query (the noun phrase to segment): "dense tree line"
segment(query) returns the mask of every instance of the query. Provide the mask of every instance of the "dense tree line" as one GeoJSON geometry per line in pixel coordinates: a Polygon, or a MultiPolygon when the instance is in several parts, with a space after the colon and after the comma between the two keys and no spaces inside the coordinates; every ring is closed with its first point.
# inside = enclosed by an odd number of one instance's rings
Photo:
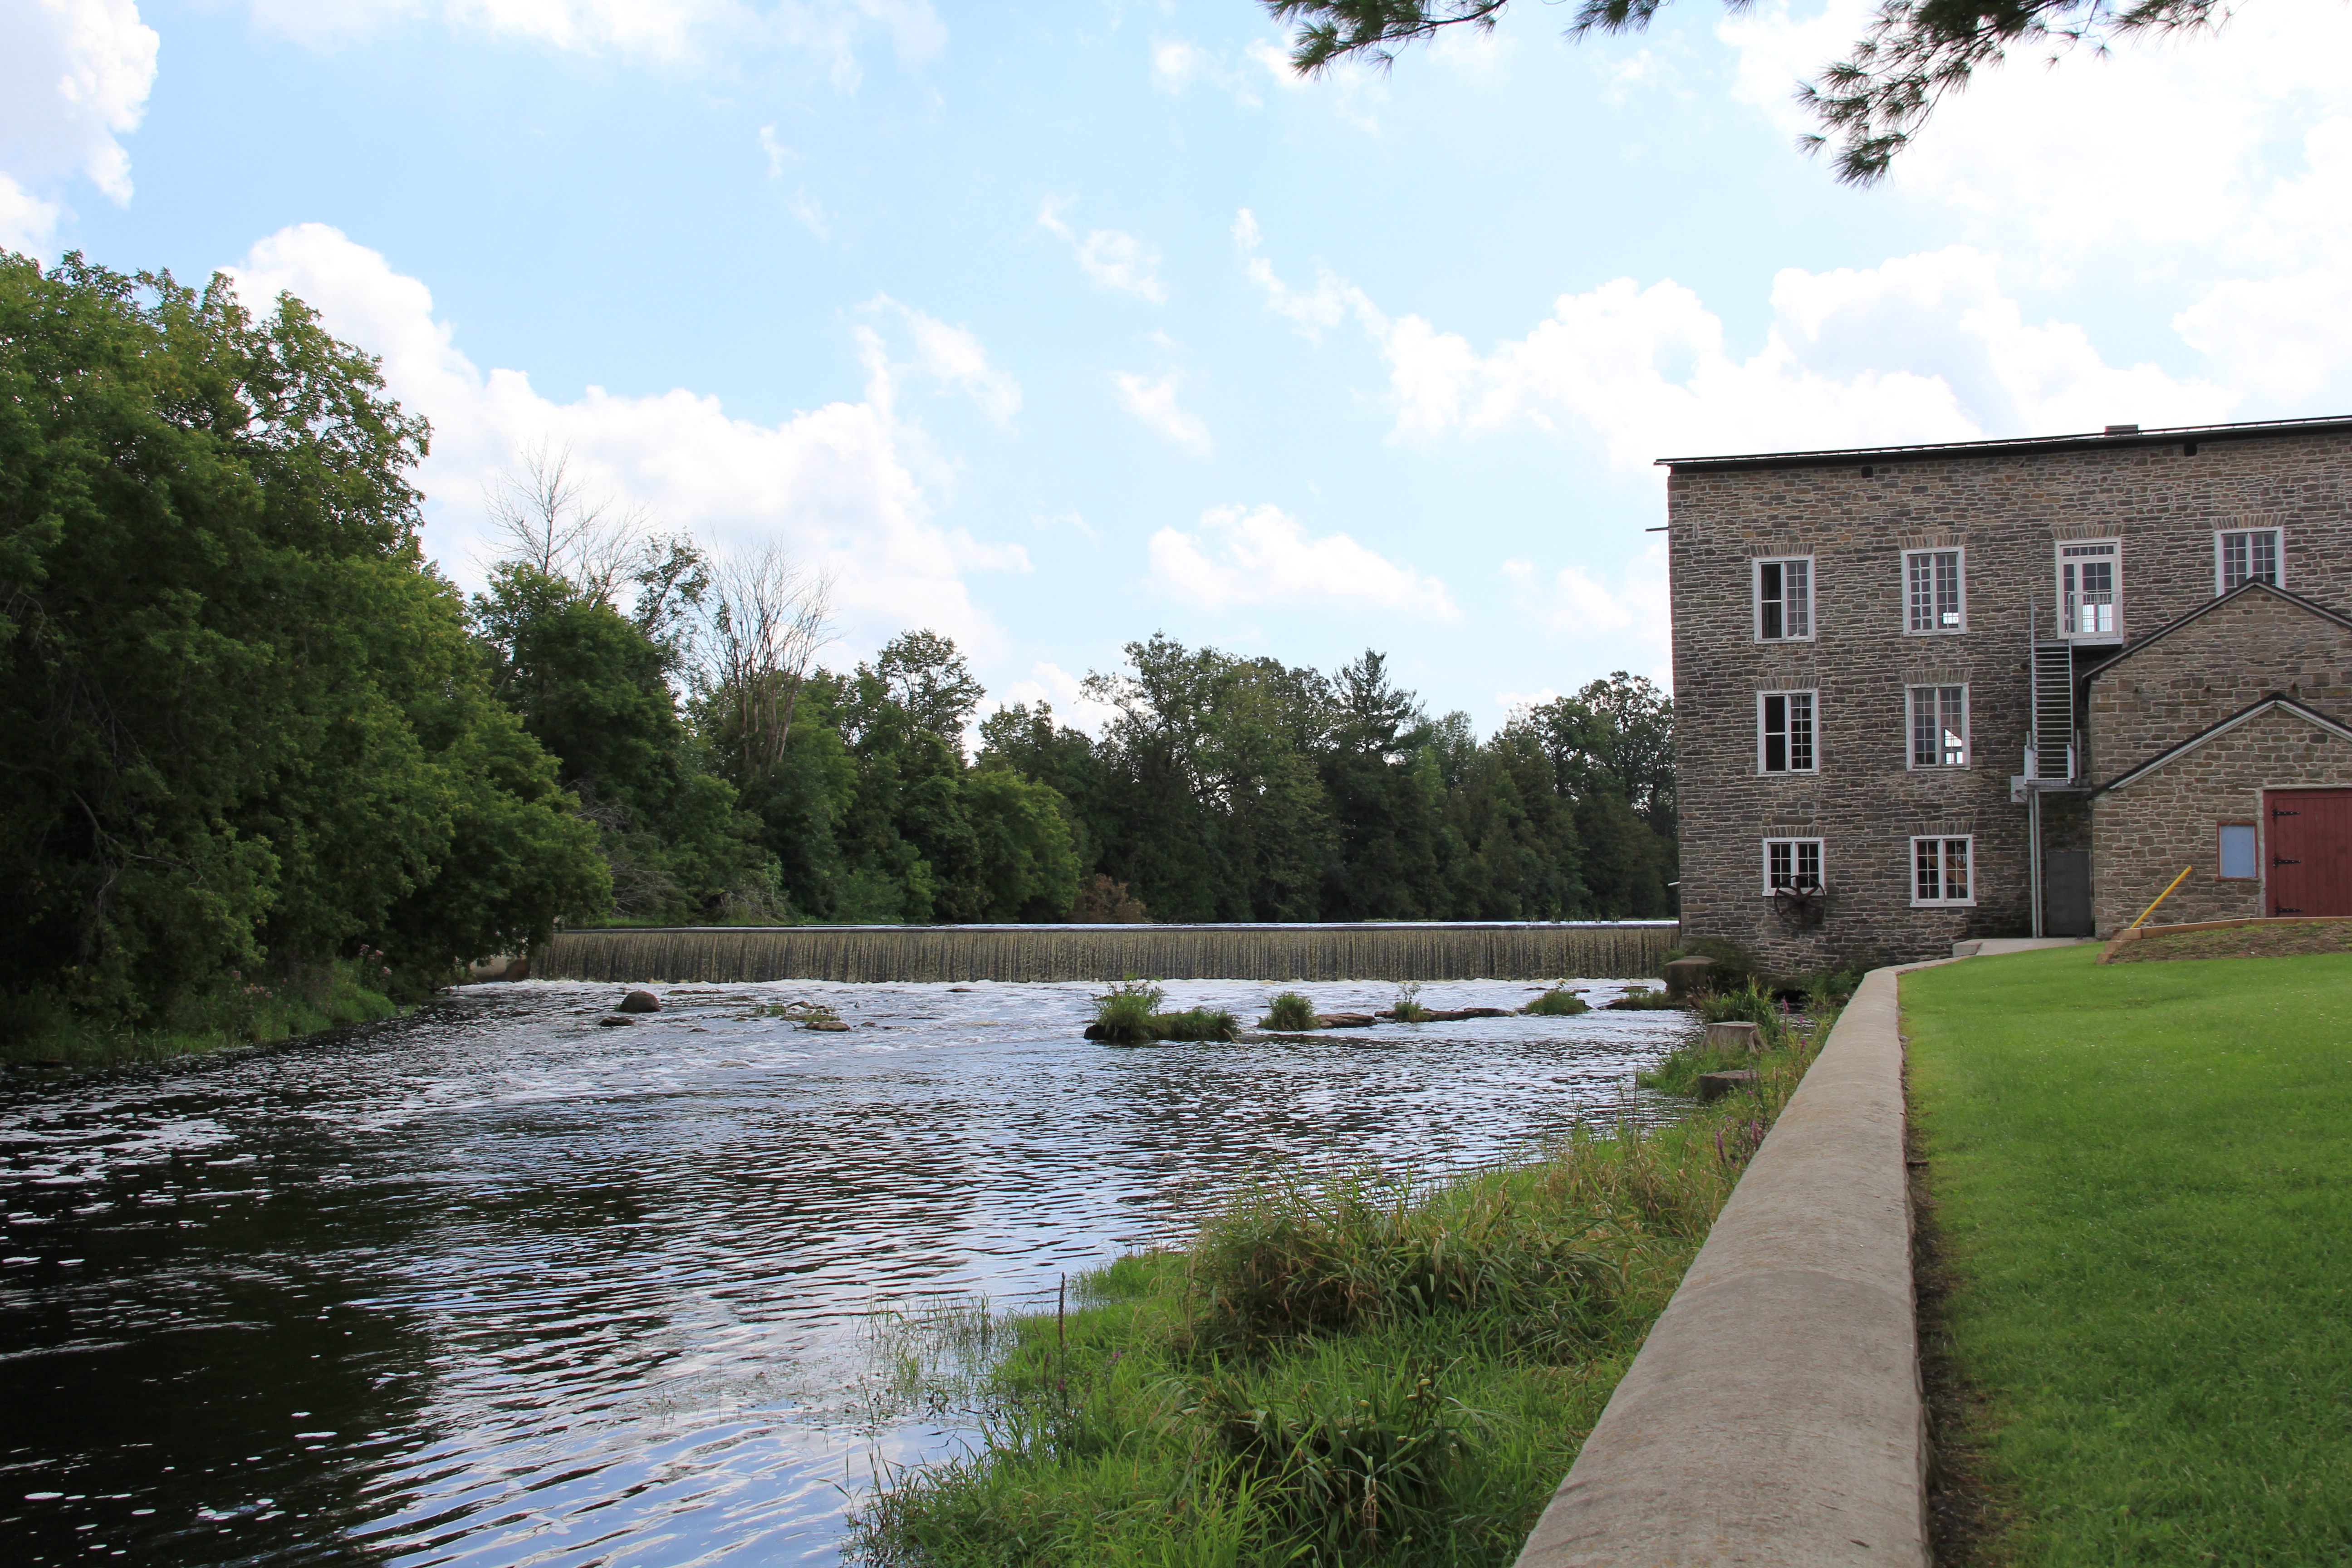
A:
{"type": "Polygon", "coordinates": [[[135,1025],[166,1025],[174,1005],[257,969],[369,953],[412,984],[445,973],[453,961],[541,938],[559,910],[596,907],[610,897],[605,863],[548,753],[489,687],[463,598],[422,556],[411,471],[425,452],[426,428],[386,397],[374,362],[328,335],[299,300],[253,317],[221,279],[199,293],[162,276],[124,277],[70,258],[54,271],[0,252],[0,887],[6,889],[0,997],[16,1028],[46,1004],[135,1025]]]}
{"type": "Polygon", "coordinates": [[[1070,804],[1088,866],[1132,889],[1157,918],[1173,921],[1583,918],[1666,914],[1675,870],[1670,700],[1647,681],[1622,674],[1517,714],[1483,742],[1459,711],[1433,719],[1391,679],[1382,655],[1370,651],[1329,676],[1268,658],[1245,659],[1157,637],[1129,646],[1126,669],[1088,679],[1089,695],[1117,713],[1098,740],[1054,722],[1050,710],[1012,705],[981,721],[982,755],[1049,784],[1070,804]]]}
{"type": "Polygon", "coordinates": [[[1624,673],[1516,715],[1483,743],[1460,712],[1433,719],[1371,651],[1331,675],[1154,638],[1129,646],[1125,668],[1088,679],[1087,695],[1114,715],[1098,737],[1057,722],[1048,708],[1013,704],[977,720],[987,696],[952,640],[928,629],[902,635],[845,673],[822,668],[824,585],[771,559],[745,567],[710,562],[687,539],[612,525],[544,454],[509,492],[505,559],[474,608],[503,697],[550,752],[599,832],[620,918],[637,921],[779,920],[929,923],[1081,919],[1200,921],[1576,918],[1666,914],[1675,871],[1670,699],[1624,673]]]}
{"type": "Polygon", "coordinates": [[[144,1026],[243,976],[366,956],[394,987],[421,992],[461,963],[543,940],[559,920],[903,921],[1557,918],[1664,914],[1675,869],[1670,701],[1622,674],[1519,714],[1482,742],[1460,713],[1433,719],[1371,651],[1330,675],[1150,637],[1087,689],[1112,718],[1096,736],[1020,703],[981,716],[986,695],[951,639],[918,629],[845,670],[825,668],[827,584],[772,553],[729,560],[584,495],[560,454],[539,453],[490,500],[503,547],[480,593],[463,596],[421,552],[415,469],[429,432],[384,395],[377,366],[289,298],[257,319],[226,288],[0,256],[0,633],[9,665],[0,709],[0,872],[12,892],[0,962],[0,1028],[29,1001],[144,1026]]]}

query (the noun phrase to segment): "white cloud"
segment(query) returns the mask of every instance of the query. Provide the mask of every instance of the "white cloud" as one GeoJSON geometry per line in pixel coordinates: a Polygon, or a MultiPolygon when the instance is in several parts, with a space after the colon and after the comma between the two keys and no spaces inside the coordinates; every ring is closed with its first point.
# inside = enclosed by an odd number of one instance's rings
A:
{"type": "Polygon", "coordinates": [[[1204,512],[1197,533],[1162,528],[1149,542],[1152,589],[1170,599],[1213,611],[1237,605],[1318,606],[1399,613],[1434,622],[1458,621],[1460,613],[1444,583],[1380,556],[1343,532],[1311,538],[1299,522],[1271,504],[1251,509],[1229,505],[1204,512]]]}
{"type": "Polygon", "coordinates": [[[803,192],[796,192],[790,204],[792,215],[820,241],[829,240],[831,233],[830,218],[822,205],[814,198],[803,192]]]}
{"type": "Polygon", "coordinates": [[[1262,234],[1251,210],[1239,209],[1232,233],[1245,277],[1261,290],[1269,307],[1311,338],[1341,322],[1352,310],[1378,332],[1384,319],[1362,292],[1318,263],[1317,283],[1312,290],[1299,290],[1283,282],[1262,252],[1262,234]]]}
{"type": "MultiPolygon", "coordinates": [[[[1974,222],[1981,238],[2060,276],[2095,264],[2101,271],[2168,274],[2206,254],[2259,259],[2274,238],[2248,225],[2280,182],[2293,176],[2293,158],[2278,156],[2311,128],[2352,115],[2352,83],[2341,63],[2352,51],[2352,12],[2336,0],[2271,0],[2234,11],[2216,33],[2121,37],[2108,53],[2018,48],[2005,65],[1979,72],[1965,92],[1946,98],[1916,141],[1895,158],[1889,187],[1908,201],[1974,222]]],[[[1832,0],[1821,11],[1796,16],[1786,0],[1773,0],[1720,22],[1716,32],[1738,52],[1735,93],[1790,136],[1816,128],[1790,95],[1796,84],[1848,55],[1876,8],[1875,0],[1832,0]]]]}
{"type": "Polygon", "coordinates": [[[1415,314],[1391,318],[1352,285],[1326,271],[1311,293],[1285,286],[1260,251],[1256,226],[1245,212],[1235,231],[1246,270],[1276,311],[1314,329],[1353,316],[1388,360],[1394,439],[1420,442],[1528,428],[1596,447],[1622,471],[1645,470],[1659,456],[1885,444],[2095,428],[2108,422],[2191,423],[2227,417],[2238,395],[2209,381],[2178,378],[2154,365],[2110,366],[2078,324],[2030,321],[2001,285],[1996,258],[1967,246],[1819,274],[1786,268],[1773,280],[1773,321],[1757,351],[1742,356],[1727,343],[1722,321],[1690,289],[1666,279],[1645,287],[1628,278],[1557,300],[1552,317],[1486,353],[1415,314]]]}
{"type": "Polygon", "coordinates": [[[1205,457],[1214,446],[1205,424],[1197,416],[1181,407],[1178,401],[1183,376],[1173,370],[1153,377],[1122,370],[1112,374],[1122,405],[1140,421],[1182,447],[1205,457]]]}
{"type": "MultiPolygon", "coordinates": [[[[795,190],[788,204],[791,214],[820,241],[829,240],[831,233],[830,220],[822,205],[803,188],[795,190]]],[[[800,163],[800,154],[776,138],[774,124],[759,127],[758,141],[766,160],[770,182],[781,183],[788,165],[800,163]]]]}
{"type": "Polygon", "coordinates": [[[1161,256],[1156,247],[1123,231],[1095,229],[1081,237],[1059,216],[1068,202],[1049,196],[1042,205],[1037,223],[1071,247],[1082,271],[1097,287],[1130,295],[1156,304],[1166,302],[1167,291],[1157,274],[1161,256]]]}
{"type": "Polygon", "coordinates": [[[1040,531],[1049,533],[1066,530],[1090,542],[1097,542],[1101,536],[1099,531],[1086,521],[1080,512],[1071,510],[1051,515],[1032,518],[1033,526],[1040,531]]]}
{"type": "MultiPolygon", "coordinates": [[[[1341,119],[1367,132],[1377,133],[1381,128],[1375,110],[1388,102],[1388,86],[1385,73],[1376,66],[1362,65],[1350,60],[1314,77],[1300,76],[1290,64],[1288,45],[1277,40],[1262,38],[1245,46],[1244,53],[1278,89],[1294,94],[1319,93],[1341,119]]],[[[1456,51],[1459,60],[1480,63],[1490,58],[1473,47],[1456,51]]]]}
{"type": "MultiPolygon", "coordinates": [[[[1894,165],[1889,192],[1948,229],[1953,222],[2035,282],[2137,289],[2190,301],[2171,321],[2183,342],[2204,356],[2207,374],[2237,394],[2236,415],[2310,413],[2352,395],[2352,79],[2340,64],[2352,51],[2352,12],[2336,0],[2268,0],[2233,12],[2215,33],[2122,38],[2106,56],[2075,48],[2048,67],[2044,52],[2027,48],[1946,102],[1894,165]]],[[[1837,0],[1804,16],[1775,0],[1717,28],[1739,53],[1738,94],[1790,133],[1810,128],[1788,89],[1849,49],[1875,0],[1837,0]]],[[[2005,330],[2026,356],[2081,363],[2084,347],[2062,343],[2054,328],[2032,346],[2012,327],[2005,330]]]]}
{"type": "Polygon", "coordinates": [[[1493,704],[1507,715],[1512,715],[1558,700],[1562,694],[1548,684],[1532,691],[1498,691],[1493,695],[1493,704]]]}
{"type": "Polygon", "coordinates": [[[118,205],[129,203],[132,191],[129,153],[119,139],[138,128],[155,77],[158,36],[142,22],[132,0],[0,0],[0,243],[31,250],[46,246],[62,212],[56,196],[65,180],[83,177],[118,205]]]}
{"type": "Polygon", "coordinates": [[[775,134],[776,127],[773,123],[758,128],[758,142],[767,161],[769,176],[772,180],[781,180],[787,162],[798,162],[798,154],[779,141],[775,134]]]}
{"type": "Polygon", "coordinates": [[[1056,723],[1098,737],[1119,711],[1114,705],[1095,700],[1086,694],[1081,679],[1066,671],[1052,662],[1041,661],[1032,665],[1030,679],[1010,683],[995,695],[991,704],[992,710],[1017,704],[1051,704],[1056,723]]]}
{"type": "Polygon", "coordinates": [[[854,89],[861,75],[856,50],[870,30],[887,36],[902,66],[916,67],[935,58],[944,47],[947,29],[927,0],[805,0],[762,8],[737,0],[247,0],[254,19],[268,29],[317,47],[333,47],[411,17],[432,16],[451,26],[520,39],[555,49],[672,62],[701,62],[718,51],[766,47],[826,60],[836,86],[854,89]]]}
{"type": "Polygon", "coordinates": [[[620,396],[592,385],[579,400],[560,403],[538,393],[524,371],[478,368],[457,345],[449,324],[435,318],[427,287],[327,226],[310,224],[285,229],[259,242],[231,273],[246,300],[256,306],[287,289],[320,309],[330,330],[381,356],[391,393],[435,424],[434,449],[419,478],[429,500],[427,538],[433,552],[463,579],[483,537],[482,486],[541,442],[570,450],[574,468],[592,487],[649,508],[661,521],[726,550],[776,544],[834,574],[845,638],[853,650],[869,649],[908,626],[936,626],[984,658],[1004,647],[1001,630],[970,601],[964,571],[1026,565],[1019,546],[988,546],[939,524],[915,469],[920,435],[897,411],[900,379],[908,373],[950,380],[987,399],[992,382],[971,335],[881,300],[864,328],[869,379],[861,401],[835,401],[768,426],[727,416],[717,399],[681,389],[646,397],[620,396]],[[882,328],[896,326],[915,341],[913,360],[903,365],[888,356],[882,328]]]}
{"type": "Polygon", "coordinates": [[[2227,279],[2215,284],[2173,319],[2175,330],[2228,379],[2260,391],[2281,412],[2314,411],[2352,401],[2352,119],[2336,118],[2316,126],[2305,139],[2305,171],[2278,184],[2253,220],[2252,228],[2268,232],[2283,264],[2268,276],[2227,279]]]}
{"type": "Polygon", "coordinates": [[[1154,85],[1163,91],[1181,93],[1195,80],[1205,78],[1213,79],[1222,74],[1213,56],[1198,45],[1181,39],[1155,40],[1151,46],[1151,73],[1154,85]]]}
{"type": "Polygon", "coordinates": [[[0,173],[0,247],[44,257],[61,209],[56,204],[39,199],[5,174],[0,173]]]}
{"type": "MultiPolygon", "coordinates": [[[[1580,564],[1565,565],[1546,580],[1531,561],[1506,561],[1501,571],[1511,585],[1511,606],[1528,621],[1542,627],[1552,640],[1591,650],[1586,657],[1593,673],[1623,668],[1671,684],[1672,661],[1667,549],[1663,542],[1654,541],[1609,579],[1580,564]]],[[[1528,706],[1558,695],[1548,689],[1545,696],[1526,700],[1528,706]]]]}
{"type": "MultiPolygon", "coordinates": [[[[866,307],[869,312],[886,311],[896,315],[912,339],[916,358],[895,369],[917,371],[933,383],[962,391],[992,419],[1001,425],[1008,424],[1022,406],[1023,395],[1018,382],[992,363],[978,336],[967,329],[951,326],[880,294],[866,307]]],[[[880,339],[868,335],[869,355],[880,350],[880,339]]]]}

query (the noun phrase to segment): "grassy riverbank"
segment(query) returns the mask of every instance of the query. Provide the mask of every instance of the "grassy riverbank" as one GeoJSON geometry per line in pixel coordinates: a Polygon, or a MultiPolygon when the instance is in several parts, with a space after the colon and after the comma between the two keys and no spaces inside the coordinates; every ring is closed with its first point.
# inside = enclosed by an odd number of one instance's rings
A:
{"type": "MultiPolygon", "coordinates": [[[[860,1550],[877,1564],[987,1565],[1506,1564],[1511,1561],[1812,1053],[1811,1037],[1765,1058],[1759,1093],[1719,1102],[1662,1129],[1580,1134],[1502,1168],[1428,1184],[1360,1174],[1250,1193],[1181,1251],[1128,1258],[1076,1281],[1070,1311],[965,1321],[961,1331],[982,1349],[976,1377],[932,1403],[974,1409],[984,1436],[967,1458],[895,1475],[857,1518],[860,1550]]],[[[929,1373],[919,1335],[906,1348],[905,1393],[920,1399],[929,1373]]]]}
{"type": "Polygon", "coordinates": [[[237,977],[208,992],[184,994],[157,1026],[144,1028],[98,1023],[34,998],[10,998],[11,1012],[0,1017],[0,1059],[19,1064],[89,1068],[203,1053],[234,1047],[274,1043],[292,1037],[392,1016],[400,1010],[394,1001],[367,982],[380,967],[340,960],[254,981],[237,977]]]}
{"type": "Polygon", "coordinates": [[[2096,965],[2095,946],[1974,960],[1904,977],[1903,1002],[1915,1119],[1937,1258],[1934,1361],[1951,1371],[1940,1405],[1961,1470],[1979,1480],[1962,1510],[1984,1533],[1943,1543],[1939,1562],[2039,1565],[2337,1563],[2352,1557],[2352,1220],[2342,1197],[2352,1177],[2352,954],[2096,965]]]}

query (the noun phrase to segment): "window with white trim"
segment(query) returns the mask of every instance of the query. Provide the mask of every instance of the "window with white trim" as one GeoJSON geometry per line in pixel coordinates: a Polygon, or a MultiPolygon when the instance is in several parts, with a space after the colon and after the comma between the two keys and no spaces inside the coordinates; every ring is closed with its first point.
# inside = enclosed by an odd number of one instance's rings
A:
{"type": "Polygon", "coordinates": [[[2063,542],[2057,545],[2058,592],[2060,637],[2070,639],[2120,640],[2122,634],[2122,585],[2119,540],[2063,542]]]}
{"type": "Polygon", "coordinates": [[[1953,633],[1965,631],[1965,581],[1962,552],[1957,549],[1905,552],[1904,558],[1906,580],[1906,631],[1912,634],[1953,633]]]}
{"type": "Polygon", "coordinates": [[[1814,690],[1759,693],[1759,770],[1764,773],[1817,772],[1814,690]]]}
{"type": "Polygon", "coordinates": [[[1822,840],[1815,838],[1764,839],[1764,873],[1763,894],[1768,897],[1781,890],[1817,891],[1822,887],[1822,840]]]}
{"type": "Polygon", "coordinates": [[[2227,594],[2252,580],[2282,586],[2283,529],[2261,529],[2216,531],[2217,594],[2227,594]]]}
{"type": "Polygon", "coordinates": [[[1969,764],[1968,718],[1968,687],[1964,685],[1909,687],[1909,766],[1913,768],[1965,767],[1969,764]]]}
{"type": "Polygon", "coordinates": [[[1810,640],[1813,636],[1812,615],[1812,557],[1794,557],[1755,562],[1756,635],[1759,640],[1810,640]]]}
{"type": "Polygon", "coordinates": [[[1975,904],[1972,877],[1972,836],[1955,837],[1922,837],[1911,838],[1914,884],[1913,906],[1956,906],[1975,904]]]}

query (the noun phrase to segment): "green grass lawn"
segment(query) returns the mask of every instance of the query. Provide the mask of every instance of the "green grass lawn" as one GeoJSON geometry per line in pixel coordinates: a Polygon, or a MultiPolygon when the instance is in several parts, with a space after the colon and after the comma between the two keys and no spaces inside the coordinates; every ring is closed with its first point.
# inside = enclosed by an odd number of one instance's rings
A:
{"type": "Polygon", "coordinates": [[[2098,965],[2089,944],[1969,962],[1905,976],[1902,995],[1913,1106],[1942,1262],[1953,1286],[1944,1310],[1951,1365],[1978,1398],[1966,1438],[2012,1512],[2008,1528],[1974,1550],[1978,1561],[2041,1564],[2352,1563],[2352,954],[2098,965]]]}

